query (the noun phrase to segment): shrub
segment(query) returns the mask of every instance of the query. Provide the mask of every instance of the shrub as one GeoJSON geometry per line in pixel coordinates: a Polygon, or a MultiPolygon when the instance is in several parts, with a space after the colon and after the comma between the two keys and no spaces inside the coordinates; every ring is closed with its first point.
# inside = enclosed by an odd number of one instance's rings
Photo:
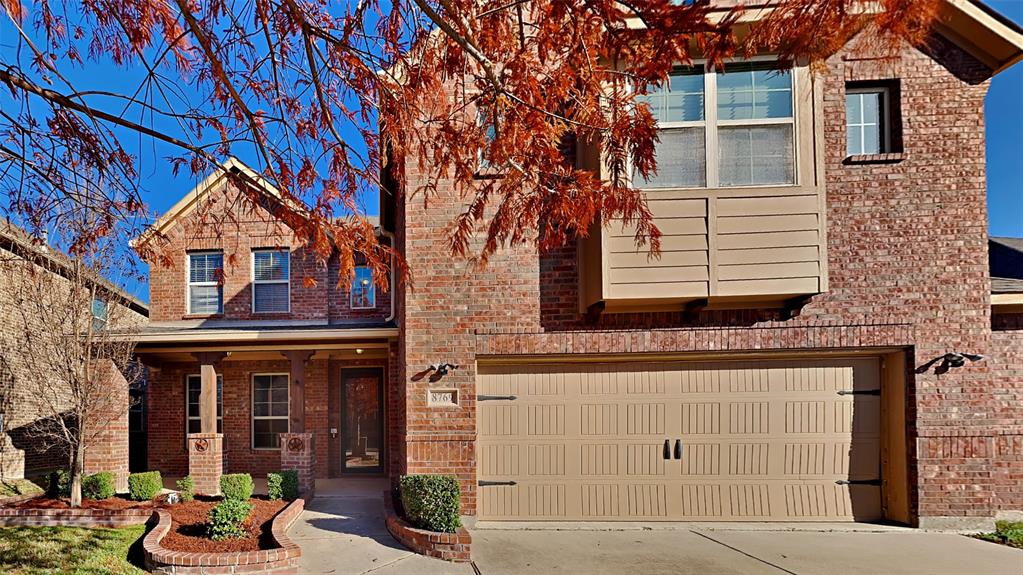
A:
{"type": "Polygon", "coordinates": [[[162,478],[159,471],[150,471],[148,472],[130,474],[128,479],[129,495],[132,500],[141,501],[150,500],[158,494],[163,489],[162,478]]]}
{"type": "Polygon", "coordinates": [[[82,498],[101,500],[110,498],[114,496],[116,491],[115,486],[115,475],[111,472],[100,472],[95,474],[86,476],[82,480],[82,498]]]}
{"type": "Polygon", "coordinates": [[[270,500],[279,500],[283,498],[283,491],[282,486],[283,478],[280,473],[267,473],[267,495],[270,500]]]}
{"type": "Polygon", "coordinates": [[[251,475],[247,474],[226,474],[221,476],[220,481],[220,486],[221,492],[224,498],[230,500],[246,501],[252,496],[254,489],[253,481],[251,475]]]}
{"type": "Polygon", "coordinates": [[[181,501],[186,502],[192,501],[194,498],[194,481],[190,476],[186,476],[176,482],[176,487],[180,495],[181,501]]]}
{"type": "Polygon", "coordinates": [[[46,493],[49,497],[54,498],[69,497],[71,489],[71,475],[64,469],[51,472],[49,476],[49,481],[46,493]]]}
{"type": "Polygon", "coordinates": [[[428,475],[409,475],[401,478],[400,483],[401,501],[407,518],[415,527],[437,532],[454,532],[460,525],[460,487],[457,479],[452,476],[428,475]]]}
{"type": "Polygon", "coordinates": [[[300,494],[299,490],[298,473],[296,470],[287,470],[281,472],[282,484],[282,497],[287,500],[293,500],[298,498],[300,494]]]}
{"type": "Polygon", "coordinates": [[[252,510],[252,505],[246,501],[234,499],[226,499],[210,510],[208,517],[208,535],[215,540],[219,540],[244,536],[246,533],[243,524],[252,510]]]}

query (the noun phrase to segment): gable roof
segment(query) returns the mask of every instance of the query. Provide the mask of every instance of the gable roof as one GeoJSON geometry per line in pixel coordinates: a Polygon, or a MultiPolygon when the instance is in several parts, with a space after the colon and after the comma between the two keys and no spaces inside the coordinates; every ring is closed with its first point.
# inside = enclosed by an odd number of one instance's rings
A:
{"type": "Polygon", "coordinates": [[[936,27],[940,33],[954,42],[991,69],[995,75],[1023,59],[1023,28],[979,0],[945,0],[940,3],[936,27]]]}
{"type": "Polygon", "coordinates": [[[1023,238],[991,237],[989,241],[989,261],[991,280],[991,289],[993,294],[1023,294],[1023,238]]]}
{"type": "Polygon", "coordinates": [[[202,204],[206,197],[215,190],[231,175],[241,176],[257,191],[263,193],[277,201],[286,203],[297,212],[301,213],[306,211],[305,207],[292,200],[284,198],[278,189],[271,184],[262,176],[234,157],[230,157],[162,215],[138,238],[133,242],[133,246],[143,245],[158,235],[163,235],[180,218],[190,213],[202,204]]]}

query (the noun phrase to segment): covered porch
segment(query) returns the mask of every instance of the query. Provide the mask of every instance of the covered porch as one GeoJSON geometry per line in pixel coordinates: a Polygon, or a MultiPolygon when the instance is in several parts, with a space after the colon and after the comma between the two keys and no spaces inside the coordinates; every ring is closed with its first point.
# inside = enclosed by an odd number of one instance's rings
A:
{"type": "Polygon", "coordinates": [[[190,475],[208,491],[214,489],[221,473],[248,473],[258,478],[282,469],[305,468],[309,488],[315,479],[361,476],[387,477],[390,467],[389,456],[398,452],[386,421],[394,411],[387,404],[396,400],[394,369],[397,350],[397,329],[393,327],[283,327],[276,329],[169,329],[151,326],[142,334],[135,353],[148,369],[146,444],[147,467],[168,476],[190,475]],[[299,453],[305,454],[300,461],[292,460],[299,453]]]}

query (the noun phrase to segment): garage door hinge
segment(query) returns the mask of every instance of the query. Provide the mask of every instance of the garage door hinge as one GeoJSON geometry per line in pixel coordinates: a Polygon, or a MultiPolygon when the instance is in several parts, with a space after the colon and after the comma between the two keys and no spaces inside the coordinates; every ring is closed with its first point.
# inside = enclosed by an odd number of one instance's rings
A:
{"type": "Polygon", "coordinates": [[[864,395],[881,396],[881,389],[871,389],[869,390],[841,390],[837,392],[840,395],[864,395]]]}
{"type": "Polygon", "coordinates": [[[838,485],[871,485],[880,486],[882,483],[880,479],[872,479],[868,480],[840,480],[834,481],[838,485]]]}
{"type": "Polygon", "coordinates": [[[477,484],[481,487],[488,486],[513,486],[518,484],[514,481],[497,481],[479,480],[477,484]]]}
{"type": "Polygon", "coordinates": [[[485,401],[508,400],[516,400],[518,396],[512,395],[477,395],[476,397],[477,401],[485,401]]]}

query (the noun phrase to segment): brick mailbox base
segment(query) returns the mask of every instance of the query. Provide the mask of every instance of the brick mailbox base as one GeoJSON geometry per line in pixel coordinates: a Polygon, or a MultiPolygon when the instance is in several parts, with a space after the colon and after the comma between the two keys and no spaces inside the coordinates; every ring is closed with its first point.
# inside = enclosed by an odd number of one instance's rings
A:
{"type": "Polygon", "coordinates": [[[214,433],[210,434],[188,434],[189,474],[194,483],[196,494],[212,496],[220,495],[220,478],[223,473],[223,434],[214,433]]]}
{"type": "Polygon", "coordinates": [[[281,465],[281,470],[296,470],[298,474],[299,491],[306,499],[314,494],[315,482],[316,455],[315,446],[315,433],[284,433],[280,435],[281,465]]]}

